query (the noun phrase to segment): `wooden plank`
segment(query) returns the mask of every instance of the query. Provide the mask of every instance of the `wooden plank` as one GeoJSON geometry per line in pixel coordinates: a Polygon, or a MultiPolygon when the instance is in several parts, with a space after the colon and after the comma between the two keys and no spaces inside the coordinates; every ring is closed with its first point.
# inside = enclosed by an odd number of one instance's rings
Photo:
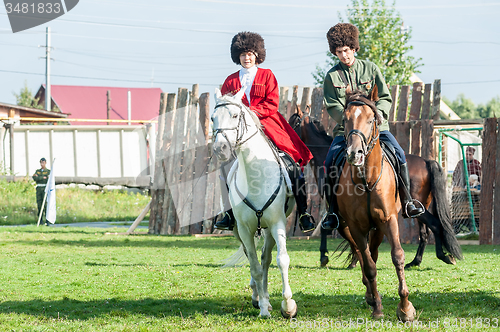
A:
{"type": "Polygon", "coordinates": [[[424,89],[424,94],[422,108],[421,114],[421,118],[422,120],[426,120],[430,119],[431,109],[432,102],[431,99],[432,84],[425,84],[424,89]]]}
{"type": "Polygon", "coordinates": [[[287,109],[287,113],[286,114],[285,119],[289,119],[293,113],[295,113],[297,103],[298,99],[298,86],[294,84],[293,89],[291,105],[291,109],[287,109]]]}
{"type": "MultiPolygon", "coordinates": [[[[494,215],[493,234],[492,245],[500,245],[500,166],[500,130],[497,131],[496,154],[495,180],[494,203],[494,215]]],[[[500,119],[497,120],[497,125],[500,126],[500,119]]],[[[482,181],[483,183],[487,181],[482,181]]]]}
{"type": "Polygon", "coordinates": [[[393,85],[391,88],[391,96],[392,102],[390,110],[389,115],[388,121],[390,122],[395,121],[395,113],[396,106],[398,103],[398,102],[397,98],[399,89],[399,85],[393,85]]]}
{"type": "Polygon", "coordinates": [[[418,122],[414,122],[410,123],[411,129],[411,154],[415,155],[420,156],[421,152],[421,129],[422,125],[420,121],[416,121],[418,122]]]}
{"type": "MultiPolygon", "coordinates": [[[[205,202],[203,221],[203,233],[207,234],[211,233],[212,229],[212,224],[214,215],[220,211],[214,211],[214,200],[220,200],[220,196],[216,196],[215,188],[219,181],[216,170],[218,167],[218,163],[217,159],[214,155],[208,167],[205,202]]],[[[211,144],[209,144],[207,150],[210,156],[212,155],[211,144]]]]}
{"type": "Polygon", "coordinates": [[[422,142],[421,157],[427,160],[435,160],[434,143],[434,127],[433,120],[422,120],[422,132],[421,136],[422,142]]]}
{"type": "Polygon", "coordinates": [[[199,99],[200,129],[204,135],[198,135],[199,139],[205,139],[204,144],[198,142],[195,154],[193,193],[193,205],[191,217],[190,234],[198,234],[202,233],[203,220],[205,207],[205,201],[207,182],[208,150],[208,143],[207,145],[209,126],[209,93],[203,93],[199,99]]]}
{"type": "Polygon", "coordinates": [[[283,117],[284,116],[286,119],[286,112],[288,104],[288,96],[289,88],[287,87],[280,87],[279,107],[279,111],[283,117]]]}
{"type": "MultiPolygon", "coordinates": [[[[323,88],[317,87],[313,89],[311,97],[311,110],[310,114],[311,116],[319,119],[323,109],[323,97],[324,99],[323,92],[323,88]]],[[[329,117],[327,113],[326,115],[329,117]]]]}
{"type": "Polygon", "coordinates": [[[189,112],[187,107],[188,103],[188,92],[187,88],[178,88],[178,93],[177,106],[175,120],[175,125],[173,133],[175,152],[172,170],[176,177],[175,181],[174,200],[176,212],[178,216],[174,229],[175,229],[174,234],[178,235],[183,234],[187,234],[188,231],[180,223],[182,217],[181,213],[183,212],[182,189],[182,181],[185,175],[184,173],[183,162],[185,146],[185,134],[186,136],[185,128],[187,124],[187,116],[189,112]]]}
{"type": "Polygon", "coordinates": [[[481,206],[480,213],[479,238],[480,244],[492,244],[493,220],[493,203],[494,187],[495,181],[486,181],[483,179],[494,179],[496,175],[496,168],[497,126],[497,122],[495,118],[484,119],[484,125],[482,151],[482,179],[480,198],[481,206]]]}
{"type": "Polygon", "coordinates": [[[157,229],[155,234],[163,234],[161,235],[172,234],[175,232],[175,227],[177,216],[172,196],[169,186],[174,184],[174,174],[173,165],[175,154],[175,146],[176,142],[175,135],[176,118],[177,112],[175,112],[176,106],[176,94],[167,94],[167,102],[166,113],[170,113],[170,116],[167,116],[167,121],[165,126],[164,135],[163,151],[169,151],[168,158],[163,159],[163,169],[167,182],[164,201],[163,204],[163,210],[162,221],[159,228],[157,229]]]}
{"type": "Polygon", "coordinates": [[[306,112],[306,107],[311,105],[311,92],[309,87],[304,87],[303,89],[301,102],[300,107],[300,108],[302,112],[306,112]]]}
{"type": "Polygon", "coordinates": [[[146,215],[149,210],[150,212],[150,208],[152,200],[150,200],[146,206],[127,231],[126,234],[132,234],[132,233],[137,227],[144,218],[146,215]]]}
{"type": "Polygon", "coordinates": [[[162,162],[162,153],[163,137],[165,125],[165,112],[166,108],[167,94],[161,93],[158,125],[155,156],[154,171],[153,181],[151,191],[151,210],[149,222],[149,232],[152,233],[157,222],[161,222],[162,218],[162,211],[165,187],[165,178],[163,177],[162,162]]]}
{"type": "Polygon", "coordinates": [[[409,101],[409,96],[410,90],[409,86],[401,86],[401,91],[399,96],[399,100],[397,118],[398,121],[406,121],[407,117],[409,101]]]}
{"type": "Polygon", "coordinates": [[[409,154],[410,142],[409,137],[410,139],[410,122],[397,122],[396,125],[396,138],[402,149],[404,150],[405,154],[409,154]]]}
{"type": "Polygon", "coordinates": [[[437,78],[434,82],[433,91],[432,113],[432,119],[437,121],[440,117],[440,113],[441,93],[441,80],[437,78]]]}
{"type": "Polygon", "coordinates": [[[413,85],[412,94],[412,98],[410,111],[410,115],[409,119],[412,120],[420,120],[420,116],[422,104],[422,97],[423,83],[421,82],[415,82],[413,85]]]}

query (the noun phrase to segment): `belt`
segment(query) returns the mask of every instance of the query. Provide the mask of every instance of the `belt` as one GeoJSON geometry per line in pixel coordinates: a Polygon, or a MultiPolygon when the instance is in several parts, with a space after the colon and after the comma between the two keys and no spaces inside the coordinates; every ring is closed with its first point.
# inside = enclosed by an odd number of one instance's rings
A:
{"type": "Polygon", "coordinates": [[[36,187],[44,187],[47,185],[45,184],[37,184],[36,187]]]}

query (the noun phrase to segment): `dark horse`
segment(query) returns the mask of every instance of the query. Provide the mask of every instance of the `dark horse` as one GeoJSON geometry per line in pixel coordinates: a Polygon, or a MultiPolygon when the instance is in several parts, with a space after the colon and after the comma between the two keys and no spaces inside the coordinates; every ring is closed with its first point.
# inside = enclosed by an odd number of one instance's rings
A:
{"type": "MultiPolygon", "coordinates": [[[[423,203],[426,208],[425,213],[418,217],[419,231],[419,245],[414,259],[404,267],[408,268],[421,265],[424,251],[428,242],[431,230],[434,234],[436,255],[439,259],[448,264],[455,264],[455,258],[462,259],[461,250],[452,230],[452,225],[447,197],[446,182],[446,175],[438,163],[433,160],[426,160],[415,155],[407,155],[410,175],[411,189],[411,196],[423,203]]],[[[323,165],[330,145],[333,139],[326,131],[320,121],[308,115],[304,115],[298,106],[296,112],[289,119],[290,124],[309,148],[314,157],[311,165],[318,182],[318,186],[322,188],[325,173],[323,165]]],[[[320,262],[323,267],[329,263],[327,245],[327,236],[333,232],[321,229],[320,262]]],[[[354,268],[358,259],[354,254],[348,268],[354,268]]]]}

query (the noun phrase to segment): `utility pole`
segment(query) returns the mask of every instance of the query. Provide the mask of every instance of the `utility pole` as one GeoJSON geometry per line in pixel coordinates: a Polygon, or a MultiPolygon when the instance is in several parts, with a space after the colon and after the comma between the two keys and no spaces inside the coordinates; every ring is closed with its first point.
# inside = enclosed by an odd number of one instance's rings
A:
{"type": "Polygon", "coordinates": [[[51,111],[51,93],[50,72],[50,48],[51,50],[50,41],[50,27],[47,27],[46,30],[46,81],[45,102],[45,108],[47,111],[51,111]]]}

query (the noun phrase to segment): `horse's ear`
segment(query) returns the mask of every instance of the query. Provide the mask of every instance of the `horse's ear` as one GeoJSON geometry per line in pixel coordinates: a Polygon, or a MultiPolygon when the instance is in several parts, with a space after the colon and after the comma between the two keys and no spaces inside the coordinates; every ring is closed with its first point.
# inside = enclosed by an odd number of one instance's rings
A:
{"type": "Polygon", "coordinates": [[[218,88],[215,88],[215,93],[214,98],[215,96],[215,101],[218,102],[216,101],[222,97],[221,92],[218,88]]]}
{"type": "Polygon", "coordinates": [[[242,100],[244,93],[245,95],[245,89],[242,87],[238,93],[237,92],[235,96],[234,94],[234,99],[235,99],[239,101],[241,101],[241,98],[242,100]]]}
{"type": "Polygon", "coordinates": [[[370,100],[375,101],[373,102],[377,102],[379,100],[378,93],[378,86],[375,84],[370,94],[370,100]]]}
{"type": "Polygon", "coordinates": [[[352,93],[352,90],[350,86],[348,85],[346,88],[346,95],[348,95],[352,93]]]}
{"type": "Polygon", "coordinates": [[[301,118],[303,117],[303,112],[301,110],[299,105],[297,103],[296,105],[296,109],[295,113],[301,118]]]}

